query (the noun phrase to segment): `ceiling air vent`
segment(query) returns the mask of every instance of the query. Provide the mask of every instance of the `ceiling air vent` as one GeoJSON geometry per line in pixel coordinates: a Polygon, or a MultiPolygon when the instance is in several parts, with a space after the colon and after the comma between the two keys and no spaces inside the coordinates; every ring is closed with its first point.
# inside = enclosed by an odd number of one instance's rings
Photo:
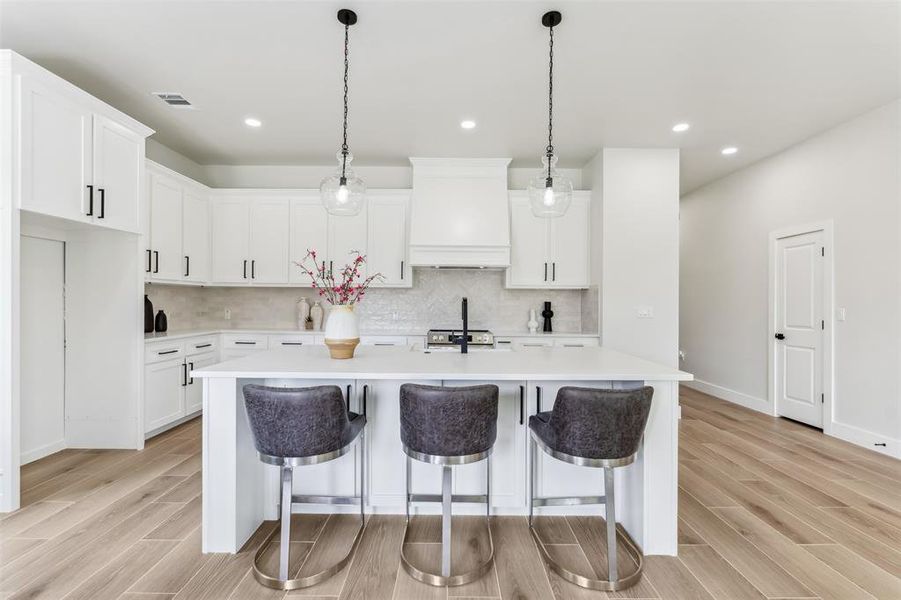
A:
{"type": "Polygon", "coordinates": [[[193,106],[184,96],[178,93],[164,92],[156,92],[152,94],[157,97],[170,106],[178,108],[192,108],[193,106]]]}

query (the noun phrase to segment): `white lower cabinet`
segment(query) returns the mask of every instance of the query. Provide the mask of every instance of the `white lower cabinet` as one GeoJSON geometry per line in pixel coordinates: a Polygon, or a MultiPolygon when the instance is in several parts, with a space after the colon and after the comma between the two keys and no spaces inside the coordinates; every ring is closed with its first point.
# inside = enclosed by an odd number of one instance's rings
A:
{"type": "Polygon", "coordinates": [[[222,348],[222,360],[227,360],[247,356],[255,352],[269,350],[269,339],[267,335],[253,334],[223,334],[221,346],[222,348]]]}
{"type": "Polygon", "coordinates": [[[185,363],[183,358],[179,358],[146,365],[144,381],[145,403],[144,427],[145,433],[157,430],[185,416],[185,388],[184,384],[185,370],[185,363]]]}
{"type": "Polygon", "coordinates": [[[218,356],[214,351],[194,356],[188,356],[186,360],[188,377],[187,382],[184,388],[185,398],[185,416],[189,416],[202,410],[203,401],[202,380],[190,377],[190,373],[194,370],[203,368],[219,362],[218,356]]]}

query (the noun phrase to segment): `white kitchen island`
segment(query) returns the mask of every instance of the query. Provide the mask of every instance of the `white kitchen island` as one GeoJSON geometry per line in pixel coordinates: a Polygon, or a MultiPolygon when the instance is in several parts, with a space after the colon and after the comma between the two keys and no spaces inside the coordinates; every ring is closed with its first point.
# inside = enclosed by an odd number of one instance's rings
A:
{"type": "MultiPolygon", "coordinates": [[[[498,384],[500,391],[497,441],[491,458],[493,514],[527,515],[528,417],[539,410],[551,410],[558,388],[569,385],[604,388],[626,388],[648,384],[654,388],[652,407],[642,446],[634,464],[617,470],[617,517],[648,554],[676,555],[677,545],[678,382],[692,379],[688,373],[604,348],[537,348],[521,351],[427,352],[403,347],[359,346],[352,360],[331,360],[325,346],[272,350],[194,370],[191,376],[203,379],[203,552],[236,552],[265,519],[277,518],[278,470],[258,461],[245,413],[241,388],[248,383],[295,387],[337,384],[350,399],[351,410],[367,413],[365,482],[368,512],[404,514],[404,460],[399,435],[399,387],[408,382],[442,385],[498,384]]],[[[355,451],[331,462],[296,469],[294,493],[352,495],[359,493],[359,455],[355,451]]],[[[565,464],[539,452],[537,496],[599,495],[603,491],[603,471],[565,464]]],[[[455,468],[454,493],[484,493],[484,462],[455,468]]],[[[440,488],[440,468],[414,462],[413,493],[436,493],[440,488]]],[[[540,514],[602,514],[603,507],[584,506],[541,510],[540,514]]],[[[414,505],[417,513],[437,511],[437,506],[414,505]]],[[[353,507],[321,507],[325,512],[353,507]]],[[[454,512],[465,513],[468,505],[459,505],[454,512]]]]}

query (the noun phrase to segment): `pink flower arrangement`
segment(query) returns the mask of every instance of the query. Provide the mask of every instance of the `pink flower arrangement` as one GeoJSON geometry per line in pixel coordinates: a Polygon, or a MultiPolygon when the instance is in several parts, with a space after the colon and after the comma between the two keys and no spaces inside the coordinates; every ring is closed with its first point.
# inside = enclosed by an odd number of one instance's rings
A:
{"type": "Polygon", "coordinates": [[[333,305],[352,305],[360,301],[364,296],[366,291],[373,282],[384,278],[381,273],[376,273],[363,279],[360,271],[366,260],[365,256],[355,250],[349,253],[354,256],[352,261],[344,266],[339,273],[340,284],[337,280],[333,271],[326,267],[324,259],[321,264],[317,260],[317,252],[313,249],[308,249],[307,254],[302,261],[294,263],[299,267],[310,277],[312,288],[317,290],[319,295],[333,305]],[[313,265],[308,265],[311,260],[313,265]]]}

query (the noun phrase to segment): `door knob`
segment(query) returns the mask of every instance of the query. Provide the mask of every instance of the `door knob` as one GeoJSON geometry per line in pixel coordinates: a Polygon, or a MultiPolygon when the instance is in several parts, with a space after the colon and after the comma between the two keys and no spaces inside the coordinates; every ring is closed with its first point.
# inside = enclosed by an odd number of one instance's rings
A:
{"type": "Polygon", "coordinates": [[[782,333],[776,333],[775,335],[775,339],[779,340],[783,340],[785,339],[785,335],[782,333]]]}

